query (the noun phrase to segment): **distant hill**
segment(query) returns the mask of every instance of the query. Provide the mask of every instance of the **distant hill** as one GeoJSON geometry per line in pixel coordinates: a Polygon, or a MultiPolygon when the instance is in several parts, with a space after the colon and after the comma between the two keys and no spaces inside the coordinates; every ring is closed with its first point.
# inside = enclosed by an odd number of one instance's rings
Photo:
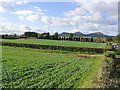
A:
{"type": "Polygon", "coordinates": [[[98,32],[93,33],[87,34],[88,37],[111,37],[111,36],[103,34],[104,33],[98,32]]]}
{"type": "Polygon", "coordinates": [[[70,34],[71,33],[63,32],[60,34],[58,35],[61,36],[69,36],[70,34]]]}
{"type": "Polygon", "coordinates": [[[76,32],[72,35],[77,36],[86,36],[82,33],[80,32],[76,32]]]}
{"type": "MultiPolygon", "coordinates": [[[[104,34],[100,32],[97,32],[88,34],[84,34],[80,32],[76,32],[72,34],[74,35],[73,36],[86,37],[114,37],[112,36],[111,36],[104,34]]],[[[64,33],[59,34],[59,36],[69,36],[71,34],[67,32],[62,32],[64,33]]]]}

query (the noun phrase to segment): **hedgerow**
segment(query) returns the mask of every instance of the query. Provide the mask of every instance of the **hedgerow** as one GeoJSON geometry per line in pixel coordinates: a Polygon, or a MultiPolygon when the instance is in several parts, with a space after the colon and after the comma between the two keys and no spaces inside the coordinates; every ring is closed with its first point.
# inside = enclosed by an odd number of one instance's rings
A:
{"type": "Polygon", "coordinates": [[[83,47],[69,47],[61,46],[47,45],[31,44],[27,44],[19,43],[12,43],[6,42],[2,42],[2,45],[7,46],[21,47],[30,48],[42,49],[46,49],[57,50],[69,51],[76,52],[87,52],[100,53],[105,53],[103,52],[108,50],[109,52],[111,49],[95,48],[91,48],[83,47]]]}

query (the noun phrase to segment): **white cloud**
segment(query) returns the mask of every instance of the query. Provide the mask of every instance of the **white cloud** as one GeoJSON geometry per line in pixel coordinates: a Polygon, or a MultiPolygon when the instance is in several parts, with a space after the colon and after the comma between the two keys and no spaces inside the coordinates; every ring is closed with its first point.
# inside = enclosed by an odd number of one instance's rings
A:
{"type": "Polygon", "coordinates": [[[39,16],[37,15],[28,15],[30,16],[26,17],[26,20],[28,20],[32,22],[33,21],[38,21],[39,20],[39,16]]]}
{"type": "Polygon", "coordinates": [[[51,17],[50,21],[51,19],[51,21],[50,25],[53,26],[69,26],[67,27],[71,26],[70,23],[70,19],[69,18],[65,18],[55,17],[51,17]]]}
{"type": "Polygon", "coordinates": [[[0,11],[1,13],[5,13],[7,11],[12,11],[14,6],[14,4],[13,0],[0,0],[0,11]]]}
{"type": "Polygon", "coordinates": [[[41,20],[43,23],[50,24],[50,18],[48,16],[44,16],[40,18],[42,19],[41,20]]]}
{"type": "Polygon", "coordinates": [[[0,4],[0,12],[4,12],[2,13],[6,12],[5,8],[3,8],[0,4]]]}
{"type": "Polygon", "coordinates": [[[46,9],[42,10],[46,12],[47,10],[46,9]]]}
{"type": "MultiPolygon", "coordinates": [[[[14,12],[16,13],[21,20],[27,20],[33,22],[37,21],[38,23],[41,22],[47,25],[46,27],[45,25],[43,29],[49,30],[50,32],[58,30],[56,29],[52,30],[47,26],[64,27],[70,27],[75,28],[72,31],[72,32],[77,30],[77,31],[79,30],[84,33],[92,32],[97,31],[103,32],[107,34],[108,32],[108,30],[112,32],[117,32],[117,26],[118,8],[118,3],[116,2],[108,2],[104,0],[102,1],[104,2],[87,2],[87,0],[82,0],[81,2],[77,2],[78,6],[75,10],[71,10],[67,12],[64,12],[64,16],[66,17],[51,17],[46,15],[44,11],[48,11],[46,10],[42,10],[40,7],[36,6],[31,10],[23,10],[14,12]]],[[[58,32],[60,32],[59,29],[58,32]]]]}
{"type": "Polygon", "coordinates": [[[42,27],[43,32],[48,32],[52,35],[56,32],[61,33],[64,31],[58,28],[52,28],[48,25],[46,25],[42,27]]]}
{"type": "Polygon", "coordinates": [[[51,29],[46,25],[42,27],[43,30],[47,32],[51,31],[51,29]]]}
{"type": "Polygon", "coordinates": [[[74,10],[70,10],[69,12],[65,12],[64,15],[68,17],[79,15],[80,16],[88,14],[87,13],[84,8],[77,8],[74,10]]]}
{"type": "Polygon", "coordinates": [[[20,1],[16,1],[17,6],[18,5],[26,4],[30,1],[26,0],[22,0],[20,1]]]}
{"type": "Polygon", "coordinates": [[[33,22],[41,21],[41,18],[45,16],[41,9],[38,7],[34,7],[35,10],[22,10],[16,11],[12,14],[14,14],[18,15],[18,18],[22,20],[27,20],[33,22]],[[37,10],[36,11],[36,9],[37,9],[37,10]]]}
{"type": "Polygon", "coordinates": [[[7,18],[0,16],[0,21],[4,21],[8,19],[7,18]]]}
{"type": "Polygon", "coordinates": [[[71,33],[80,32],[80,29],[78,29],[74,28],[74,29],[70,31],[71,33]]]}
{"type": "Polygon", "coordinates": [[[4,13],[8,11],[13,11],[14,5],[15,4],[19,5],[23,4],[27,4],[29,2],[26,0],[18,0],[20,1],[16,0],[18,1],[12,0],[0,0],[0,12],[4,13]]]}
{"type": "Polygon", "coordinates": [[[26,16],[26,15],[30,15],[34,13],[34,11],[30,10],[20,10],[22,11],[18,11],[14,12],[14,14],[26,16]]]}
{"type": "Polygon", "coordinates": [[[117,26],[118,16],[118,2],[108,2],[104,0],[100,2],[95,1],[95,0],[87,2],[89,1],[87,0],[82,0],[80,3],[78,0],[77,4],[79,7],[74,10],[70,10],[70,11],[64,13],[64,14],[67,18],[71,19],[70,22],[71,25],[75,27],[74,28],[72,31],[73,32],[77,30],[78,31],[80,31],[84,33],[88,33],[97,31],[104,32],[106,34],[110,34],[110,31],[112,36],[113,31],[115,36],[115,32],[117,35],[118,30],[117,26]]]}
{"type": "Polygon", "coordinates": [[[64,13],[64,15],[68,17],[69,19],[70,17],[73,21],[86,22],[100,24],[115,24],[117,23],[118,9],[118,3],[116,2],[88,2],[90,3],[86,2],[85,2],[86,0],[85,1],[81,2],[78,2],[78,4],[80,4],[79,8],[74,9],[76,10],[71,10],[69,11],[64,13]],[[110,18],[108,20],[108,17],[112,17],[110,18]]]}
{"type": "Polygon", "coordinates": [[[42,10],[38,7],[36,6],[33,8],[36,8],[38,12],[39,10],[40,12],[44,10],[42,10]]]}
{"type": "Polygon", "coordinates": [[[32,31],[40,33],[42,32],[40,28],[38,27],[31,27],[33,26],[29,27],[22,24],[18,24],[8,23],[0,23],[0,32],[1,30],[0,34],[12,34],[17,33],[18,35],[22,34],[27,31],[32,31]]]}
{"type": "Polygon", "coordinates": [[[22,16],[18,16],[19,19],[24,20],[24,17],[22,16]]]}
{"type": "Polygon", "coordinates": [[[50,34],[54,34],[56,32],[61,32],[61,30],[59,29],[54,29],[56,28],[51,29],[48,25],[43,26],[42,28],[38,27],[29,26],[31,27],[29,27],[25,25],[21,24],[5,23],[0,23],[0,34],[14,34],[15,33],[19,35],[24,34],[22,33],[30,31],[39,33],[50,32],[50,34]]]}
{"type": "Polygon", "coordinates": [[[98,24],[86,23],[82,23],[84,24],[80,24],[77,28],[75,28],[69,32],[73,32],[73,33],[77,31],[79,31],[86,34],[91,33],[97,32],[101,32],[108,35],[116,35],[118,31],[117,28],[119,27],[116,25],[102,25],[98,24]],[[113,33],[110,33],[111,32],[113,33]]]}

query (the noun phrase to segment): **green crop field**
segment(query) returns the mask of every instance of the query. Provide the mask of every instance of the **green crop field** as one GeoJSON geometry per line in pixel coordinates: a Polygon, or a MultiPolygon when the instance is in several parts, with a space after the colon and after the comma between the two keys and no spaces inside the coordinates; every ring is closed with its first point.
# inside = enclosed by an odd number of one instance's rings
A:
{"type": "MultiPolygon", "coordinates": [[[[11,87],[18,88],[22,87],[35,88],[71,88],[69,87],[73,88],[77,87],[78,88],[86,87],[87,88],[92,87],[96,84],[92,84],[92,82],[97,76],[99,70],[103,62],[103,57],[91,57],[89,58],[66,55],[58,53],[54,53],[44,52],[38,49],[23,48],[3,46],[2,49],[2,85],[6,88],[11,87]]],[[[25,42],[25,41],[28,42],[30,41],[29,40],[13,40],[13,41],[18,42],[22,41],[25,42]]],[[[40,41],[46,42],[44,41],[46,40],[30,40],[31,41],[35,41],[33,43],[40,41]]]]}
{"type": "Polygon", "coordinates": [[[71,41],[54,40],[50,40],[40,39],[13,39],[15,40],[9,39],[2,39],[2,42],[9,42],[18,43],[33,44],[48,45],[62,46],[69,47],[81,47],[96,48],[102,48],[106,46],[106,43],[100,43],[86,42],[71,41]]]}

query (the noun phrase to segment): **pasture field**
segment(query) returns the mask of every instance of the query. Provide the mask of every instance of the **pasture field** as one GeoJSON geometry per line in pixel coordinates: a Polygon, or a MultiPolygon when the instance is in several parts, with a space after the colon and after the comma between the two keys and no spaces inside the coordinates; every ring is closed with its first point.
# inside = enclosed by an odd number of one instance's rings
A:
{"type": "Polygon", "coordinates": [[[6,42],[17,43],[32,44],[48,45],[62,46],[69,47],[81,47],[96,48],[102,48],[106,47],[106,43],[100,43],[86,42],[72,41],[67,41],[57,40],[53,40],[39,39],[13,39],[15,40],[11,39],[2,39],[2,42],[6,42]]]}
{"type": "Polygon", "coordinates": [[[102,65],[104,60],[103,57],[86,57],[88,58],[83,57],[79,57],[70,55],[66,55],[58,53],[54,53],[44,52],[39,49],[23,48],[14,47],[2,46],[2,83],[3,87],[8,88],[12,87],[17,88],[23,87],[34,88],[84,88],[97,87],[97,85],[92,83],[93,80],[95,80],[102,65]]]}

